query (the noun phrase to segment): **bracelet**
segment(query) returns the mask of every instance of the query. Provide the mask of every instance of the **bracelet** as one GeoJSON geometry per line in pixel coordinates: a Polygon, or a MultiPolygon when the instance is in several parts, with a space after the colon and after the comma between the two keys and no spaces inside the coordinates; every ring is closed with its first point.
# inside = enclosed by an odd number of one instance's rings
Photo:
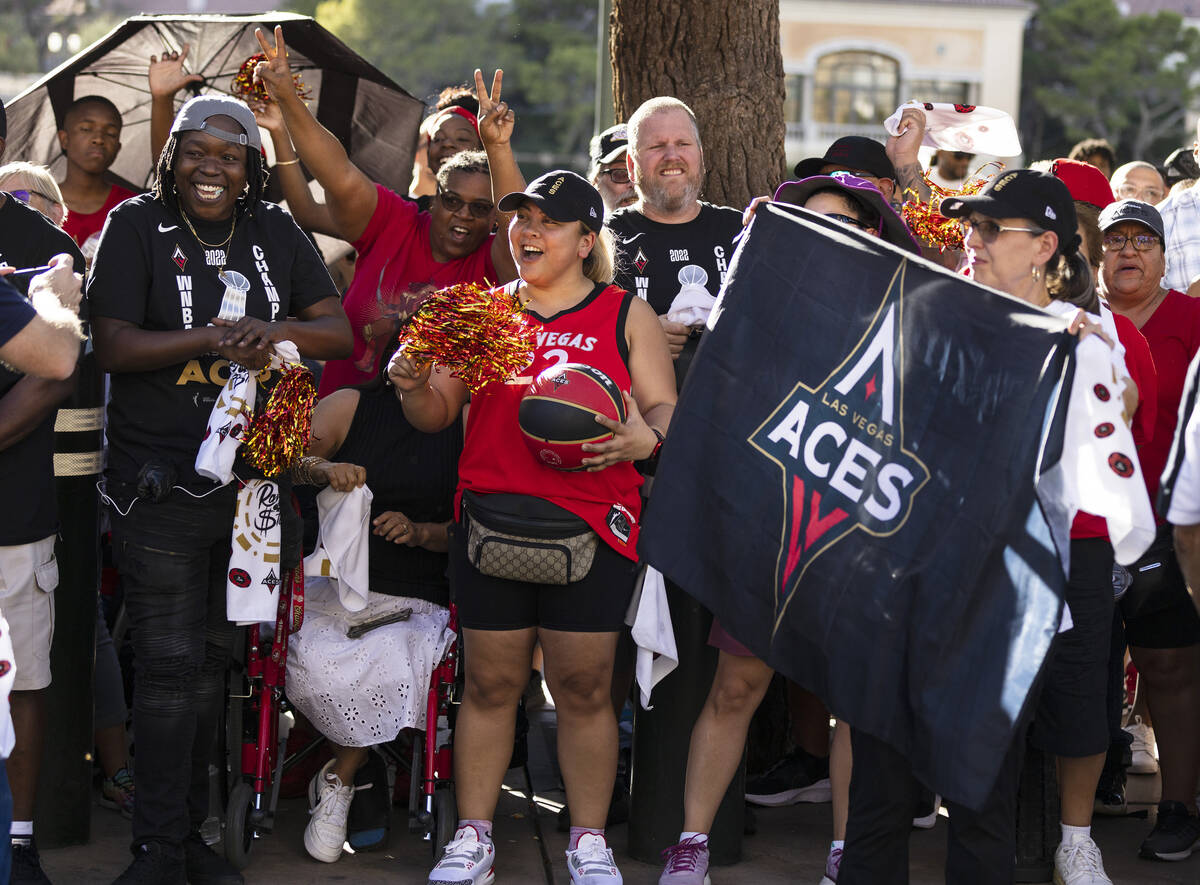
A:
{"type": "Polygon", "coordinates": [[[300,159],[298,157],[293,159],[285,161],[276,161],[274,165],[275,167],[291,165],[299,163],[300,159]]]}
{"type": "Polygon", "coordinates": [[[330,463],[325,459],[318,456],[305,455],[301,457],[291,469],[291,476],[294,482],[301,485],[322,486],[329,484],[327,480],[322,474],[315,473],[317,469],[330,463]]]}

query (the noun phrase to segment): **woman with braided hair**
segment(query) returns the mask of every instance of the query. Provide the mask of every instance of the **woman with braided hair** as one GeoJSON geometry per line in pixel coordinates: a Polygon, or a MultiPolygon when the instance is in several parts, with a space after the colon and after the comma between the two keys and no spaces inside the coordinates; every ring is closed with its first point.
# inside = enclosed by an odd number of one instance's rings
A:
{"type": "MultiPolygon", "coordinates": [[[[273,344],[291,340],[304,356],[327,360],[350,354],[351,332],[335,288],[316,249],[284,211],[262,199],[265,180],[258,126],[246,105],[227,97],[199,96],[182,106],[158,162],[153,190],[124,203],[110,214],[96,254],[88,289],[98,364],[111,374],[105,499],[112,505],[113,547],[124,583],[137,660],[134,713],[138,737],[133,824],[134,861],[118,883],[240,883],[242,877],[204,844],[197,830],[208,811],[208,756],[223,695],[223,675],[234,627],[227,619],[225,602],[237,484],[218,485],[196,473],[195,462],[215,402],[233,363],[254,371],[266,367],[273,344]]],[[[280,567],[288,566],[289,539],[283,532],[280,567]]],[[[238,465],[239,478],[255,477],[238,465]]]]}

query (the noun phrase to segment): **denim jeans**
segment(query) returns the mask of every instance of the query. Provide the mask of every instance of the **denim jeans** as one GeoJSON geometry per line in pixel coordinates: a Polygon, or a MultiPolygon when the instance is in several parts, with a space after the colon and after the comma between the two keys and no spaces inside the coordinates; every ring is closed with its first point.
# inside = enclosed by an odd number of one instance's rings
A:
{"type": "Polygon", "coordinates": [[[113,511],[113,545],[123,584],[135,655],[134,725],[137,749],[134,767],[136,798],[132,829],[134,846],[153,840],[177,852],[189,831],[197,828],[208,814],[208,763],[224,695],[224,676],[235,628],[225,617],[225,594],[236,489],[230,485],[198,500],[177,489],[162,503],[138,501],[124,518],[113,511]]]}

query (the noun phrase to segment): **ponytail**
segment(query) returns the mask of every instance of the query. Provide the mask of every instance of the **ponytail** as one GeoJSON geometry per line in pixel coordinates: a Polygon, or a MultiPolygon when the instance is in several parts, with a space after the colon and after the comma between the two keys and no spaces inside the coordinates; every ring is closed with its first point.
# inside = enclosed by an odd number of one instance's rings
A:
{"type": "MultiPolygon", "coordinates": [[[[582,269],[585,276],[594,282],[604,284],[612,283],[614,276],[614,245],[612,233],[605,226],[597,235],[592,249],[588,256],[584,259],[582,269]]],[[[591,231],[580,223],[582,229],[585,234],[591,231]]]]}

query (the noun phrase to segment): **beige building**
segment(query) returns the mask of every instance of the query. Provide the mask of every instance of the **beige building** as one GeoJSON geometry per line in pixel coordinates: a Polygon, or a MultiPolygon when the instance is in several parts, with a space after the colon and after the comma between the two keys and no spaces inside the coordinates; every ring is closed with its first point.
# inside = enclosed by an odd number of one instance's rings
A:
{"type": "Polygon", "coordinates": [[[986,105],[1007,111],[1018,121],[1023,32],[1034,6],[1024,0],[780,0],[781,43],[787,87],[787,153],[789,164],[805,156],[821,154],[837,137],[855,133],[883,139],[882,121],[907,99],[986,105]]]}

